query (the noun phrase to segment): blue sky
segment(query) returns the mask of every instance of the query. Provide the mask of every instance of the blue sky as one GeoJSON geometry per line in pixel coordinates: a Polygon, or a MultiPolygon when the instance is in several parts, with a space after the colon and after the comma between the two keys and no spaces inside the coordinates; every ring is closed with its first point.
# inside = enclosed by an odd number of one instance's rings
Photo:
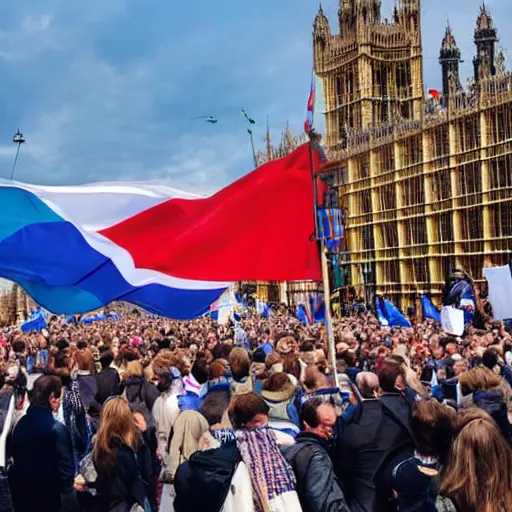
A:
{"type": "MultiPolygon", "coordinates": [[[[312,23],[318,7],[317,0],[191,0],[184,2],[165,0],[89,0],[82,2],[63,0],[39,0],[35,2],[4,2],[0,10],[0,177],[9,177],[15,149],[10,138],[19,125],[26,138],[15,177],[21,181],[50,184],[68,184],[112,180],[165,180],[188,189],[203,191],[219,188],[250,170],[252,162],[246,126],[239,110],[243,106],[258,123],[255,129],[256,143],[262,147],[267,116],[276,138],[288,119],[297,131],[302,127],[310,80],[312,23]],[[191,119],[209,114],[220,118],[216,126],[191,119]]],[[[425,75],[426,89],[440,87],[440,71],[437,60],[447,15],[464,56],[463,75],[470,74],[474,52],[472,33],[481,0],[423,0],[425,75]]],[[[502,47],[512,49],[510,0],[486,0],[500,32],[502,47]]],[[[335,30],[338,0],[323,0],[324,8],[335,30]]],[[[390,16],[393,0],[383,0],[383,16],[390,16]]]]}

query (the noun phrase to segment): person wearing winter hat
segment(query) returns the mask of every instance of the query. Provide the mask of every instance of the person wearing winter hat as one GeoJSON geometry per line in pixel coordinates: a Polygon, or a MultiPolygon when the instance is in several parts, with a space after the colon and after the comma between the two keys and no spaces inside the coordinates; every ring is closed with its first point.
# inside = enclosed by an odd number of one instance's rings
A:
{"type": "Polygon", "coordinates": [[[285,373],[281,372],[272,374],[264,383],[261,395],[269,407],[269,423],[270,427],[281,431],[294,437],[298,434],[300,430],[297,425],[293,423],[290,411],[293,407],[296,389],[289,378],[285,373]]]}

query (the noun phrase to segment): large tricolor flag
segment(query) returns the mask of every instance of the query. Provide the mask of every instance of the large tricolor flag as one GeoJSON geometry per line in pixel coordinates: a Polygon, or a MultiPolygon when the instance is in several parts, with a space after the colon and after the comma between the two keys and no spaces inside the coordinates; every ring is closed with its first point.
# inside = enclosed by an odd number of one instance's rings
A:
{"type": "Polygon", "coordinates": [[[124,300],[140,306],[151,312],[179,319],[189,319],[202,315],[231,283],[240,280],[318,280],[321,276],[317,247],[314,240],[313,195],[308,145],[304,145],[286,157],[266,164],[209,197],[201,197],[165,186],[137,183],[94,184],[74,187],[45,187],[5,181],[0,181],[0,276],[17,282],[42,306],[56,314],[77,314],[95,310],[114,300],[124,300]]]}

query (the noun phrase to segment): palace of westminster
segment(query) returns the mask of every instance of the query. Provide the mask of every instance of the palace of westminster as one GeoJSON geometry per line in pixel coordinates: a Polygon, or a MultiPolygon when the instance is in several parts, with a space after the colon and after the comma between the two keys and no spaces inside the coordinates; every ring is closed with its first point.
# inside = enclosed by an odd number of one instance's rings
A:
{"type": "Polygon", "coordinates": [[[339,31],[335,35],[321,7],[314,22],[313,39],[315,73],[323,80],[326,129],[324,141],[331,161],[329,180],[336,191],[337,206],[343,209],[345,226],[345,247],[339,257],[341,272],[339,287],[351,288],[368,300],[377,295],[389,297],[404,310],[422,293],[428,293],[439,303],[446,278],[456,268],[464,271],[479,286],[483,285],[482,268],[510,263],[512,243],[512,76],[505,68],[503,53],[497,50],[498,31],[489,9],[483,4],[477,14],[474,35],[473,77],[464,88],[459,79],[460,49],[449,25],[440,44],[439,60],[443,91],[433,91],[433,98],[425,99],[423,72],[420,0],[398,0],[390,22],[381,20],[381,0],[340,0],[338,21],[339,31]]]}
{"type": "MultiPolygon", "coordinates": [[[[377,295],[389,297],[403,309],[415,303],[419,293],[429,293],[438,304],[446,278],[454,268],[463,270],[479,286],[483,285],[482,268],[510,263],[512,252],[512,74],[505,68],[504,55],[497,49],[498,31],[489,9],[483,4],[475,15],[473,76],[464,87],[458,74],[462,55],[449,25],[440,44],[439,62],[443,88],[427,99],[424,88],[420,0],[398,0],[389,22],[381,17],[381,0],[340,0],[336,34],[321,7],[314,21],[313,34],[314,71],[323,81],[326,132],[323,140],[330,162],[323,178],[332,186],[331,206],[342,209],[344,220],[344,239],[340,252],[332,257],[333,287],[340,298],[349,292],[370,301],[377,295]]],[[[0,299],[0,322],[19,321],[28,313],[29,305],[23,291],[16,286],[0,299]]],[[[262,299],[296,302],[291,295],[312,289],[309,283],[287,283],[288,292],[276,283],[250,283],[262,299]]],[[[283,156],[304,140],[300,136],[292,137],[288,130],[279,146],[273,146],[267,132],[267,150],[254,156],[259,163],[283,156]]]]}

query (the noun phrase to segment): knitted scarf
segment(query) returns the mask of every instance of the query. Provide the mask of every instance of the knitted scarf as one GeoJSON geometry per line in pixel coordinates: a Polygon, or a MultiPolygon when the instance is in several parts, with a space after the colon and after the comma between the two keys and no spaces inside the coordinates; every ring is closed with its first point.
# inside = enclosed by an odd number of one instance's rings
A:
{"type": "Polygon", "coordinates": [[[225,444],[227,442],[234,441],[235,439],[235,435],[232,429],[222,428],[220,429],[216,429],[210,430],[210,432],[213,438],[218,441],[221,445],[225,444]]]}
{"type": "Polygon", "coordinates": [[[277,444],[275,433],[270,428],[252,429],[240,430],[236,432],[237,444],[243,461],[246,465],[250,473],[253,490],[253,499],[256,512],[269,512],[270,508],[269,504],[271,500],[280,495],[295,489],[296,481],[294,473],[281,454],[277,444]]]}

